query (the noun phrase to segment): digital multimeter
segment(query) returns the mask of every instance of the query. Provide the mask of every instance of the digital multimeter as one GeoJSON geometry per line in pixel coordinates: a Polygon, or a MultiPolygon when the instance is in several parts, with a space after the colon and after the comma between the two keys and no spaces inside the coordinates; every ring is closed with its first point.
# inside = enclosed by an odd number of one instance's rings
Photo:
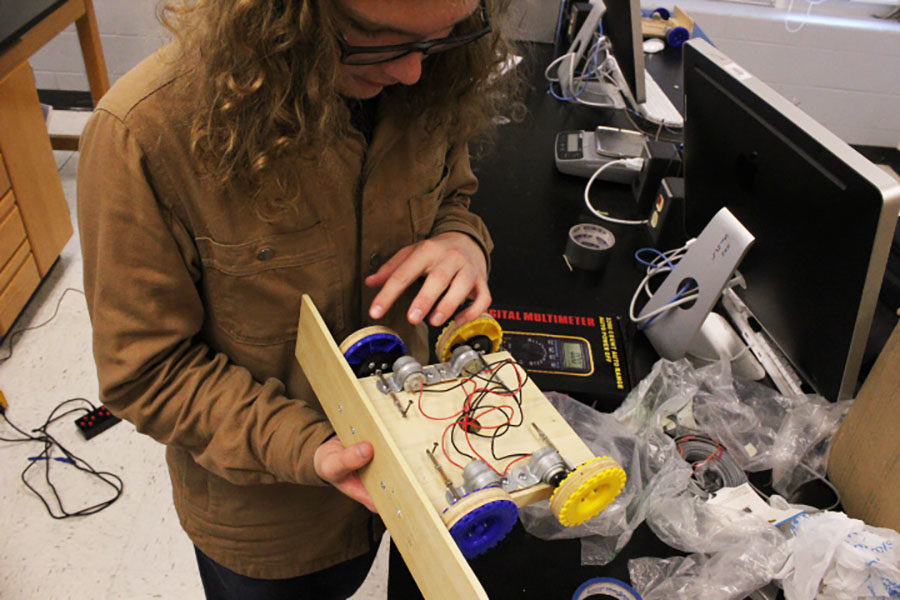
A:
{"type": "MultiPolygon", "coordinates": [[[[644,135],[640,132],[605,126],[599,126],[593,131],[578,130],[562,131],[557,134],[555,146],[555,162],[558,169],[564,173],[590,178],[598,168],[614,160],[641,157],[644,150],[644,135]]],[[[630,183],[641,167],[618,163],[610,166],[599,175],[599,179],[622,183],[630,183]]]]}
{"type": "Polygon", "coordinates": [[[564,374],[582,376],[590,376],[594,371],[594,364],[590,346],[587,340],[580,337],[528,332],[504,331],[501,347],[510,353],[517,362],[530,372],[564,374]]]}

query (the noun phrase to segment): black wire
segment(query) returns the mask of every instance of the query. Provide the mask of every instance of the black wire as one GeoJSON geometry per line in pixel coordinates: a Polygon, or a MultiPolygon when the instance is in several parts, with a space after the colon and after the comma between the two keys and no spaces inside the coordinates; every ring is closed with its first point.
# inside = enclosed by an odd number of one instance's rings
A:
{"type": "Polygon", "coordinates": [[[66,448],[46,430],[50,425],[62,418],[76,412],[88,413],[95,409],[94,405],[85,398],[73,398],[62,402],[55,407],[42,425],[31,430],[41,435],[31,435],[9,420],[5,410],[0,412],[3,420],[24,437],[20,439],[0,438],[0,441],[13,442],[32,442],[44,444],[40,453],[29,458],[29,463],[21,473],[20,477],[24,485],[36,495],[52,518],[57,519],[92,515],[106,508],[120,498],[124,488],[124,483],[118,475],[105,471],[98,471],[83,459],[77,456],[66,448]],[[70,512],[65,509],[60,493],[50,476],[51,462],[63,462],[81,471],[94,476],[115,490],[115,495],[107,500],[70,512]],[[39,461],[44,463],[44,480],[51,491],[55,500],[55,507],[28,481],[27,474],[39,461]],[[60,413],[61,409],[74,402],[84,402],[91,408],[75,407],[60,413]],[[64,457],[52,456],[55,449],[62,453],[64,457]]]}
{"type": "MultiPolygon", "coordinates": [[[[525,377],[515,391],[509,389],[499,378],[499,373],[505,366],[510,365],[514,368],[518,379],[520,372],[515,367],[514,363],[510,361],[501,361],[496,363],[501,365],[498,369],[492,372],[491,378],[486,380],[489,384],[496,377],[497,387],[491,389],[492,393],[500,392],[514,400],[518,408],[519,419],[518,423],[510,423],[514,414],[509,415],[507,422],[493,430],[490,435],[475,433],[480,437],[485,438],[490,437],[491,456],[498,461],[525,456],[528,453],[513,453],[502,456],[497,456],[495,444],[497,439],[504,435],[512,428],[518,428],[524,424],[523,395],[524,386],[528,379],[527,372],[525,372],[525,377]]],[[[485,408],[495,408],[507,416],[501,405],[490,405],[485,408]]],[[[486,394],[477,400],[477,407],[482,406],[482,401],[486,394]]]]}
{"type": "MultiPolygon", "coordinates": [[[[520,427],[524,422],[523,402],[522,397],[524,386],[528,379],[527,371],[521,380],[518,388],[513,392],[499,377],[499,372],[508,365],[514,366],[513,361],[503,360],[486,365],[485,370],[500,365],[497,369],[491,371],[490,376],[486,377],[480,373],[474,377],[486,383],[471,402],[467,411],[459,416],[451,428],[450,435],[450,442],[456,452],[465,457],[474,460],[474,457],[463,451],[457,444],[454,435],[457,430],[463,430],[466,424],[476,423],[475,414],[482,409],[497,409],[510,419],[514,416],[506,413],[502,405],[492,404],[486,404],[485,400],[489,394],[502,394],[513,399],[518,407],[518,412],[520,416],[519,422],[514,424],[508,422],[494,429],[489,433],[484,433],[480,430],[474,431],[470,429],[467,433],[483,439],[490,439],[491,457],[497,461],[524,456],[528,453],[514,453],[503,456],[498,456],[496,450],[496,440],[504,435],[513,427],[520,427]]],[[[520,372],[516,369],[517,379],[521,376],[520,372]]],[[[458,386],[445,390],[454,389],[458,386]]]]}
{"type": "Polygon", "coordinates": [[[84,291],[74,288],[66,288],[59,297],[53,314],[43,322],[37,325],[23,328],[10,333],[7,339],[9,340],[9,353],[5,356],[0,358],[0,366],[12,357],[13,353],[13,346],[17,337],[28,331],[35,330],[44,327],[56,317],[59,311],[62,300],[69,291],[76,292],[84,295],[84,291]]]}

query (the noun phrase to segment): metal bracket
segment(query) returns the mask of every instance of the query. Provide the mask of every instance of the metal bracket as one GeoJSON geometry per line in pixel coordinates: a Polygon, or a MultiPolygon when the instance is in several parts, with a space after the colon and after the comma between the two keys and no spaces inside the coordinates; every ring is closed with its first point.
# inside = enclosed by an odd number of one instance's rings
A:
{"type": "Polygon", "coordinates": [[[462,345],[455,349],[449,362],[421,367],[412,357],[404,356],[394,362],[394,371],[390,376],[381,378],[376,384],[377,389],[384,394],[396,393],[405,390],[404,385],[409,372],[414,369],[398,369],[397,365],[402,361],[409,363],[415,363],[415,372],[424,375],[424,385],[431,385],[457,379],[462,373],[473,374],[473,365],[477,366],[476,372],[480,371],[485,365],[480,354],[467,345],[462,345]]]}

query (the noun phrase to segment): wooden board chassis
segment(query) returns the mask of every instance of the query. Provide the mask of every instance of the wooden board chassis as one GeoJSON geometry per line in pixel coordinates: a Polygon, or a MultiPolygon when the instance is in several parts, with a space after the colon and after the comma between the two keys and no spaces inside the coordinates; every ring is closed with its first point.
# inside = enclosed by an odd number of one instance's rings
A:
{"type": "Polygon", "coordinates": [[[362,480],[417,584],[427,599],[458,598],[487,600],[488,596],[434,509],[425,493],[362,387],[344,359],[309,297],[304,294],[301,305],[296,356],[333,427],[343,443],[349,445],[364,440],[373,443],[374,460],[359,472],[362,480]]]}
{"type": "MultiPolygon", "coordinates": [[[[359,382],[415,476],[422,485],[434,508],[440,512],[447,508],[446,487],[425,452],[441,442],[441,435],[450,420],[432,421],[418,411],[419,394],[403,392],[397,394],[400,404],[405,407],[411,400],[414,404],[404,418],[389,396],[377,390],[378,377],[361,378],[359,382]]],[[[529,423],[536,423],[570,464],[576,466],[595,457],[590,450],[546,399],[534,383],[528,378],[521,390],[521,410],[517,407],[515,413],[525,415],[521,427],[510,429],[497,439],[498,454],[531,453],[544,446],[529,423]]],[[[429,391],[422,395],[423,409],[431,416],[447,416],[461,409],[465,393],[441,393],[429,391]]],[[[548,485],[539,484],[513,491],[510,495],[519,507],[525,506],[549,497],[554,489],[548,485]]],[[[462,470],[455,466],[438,450],[433,454],[455,487],[463,485],[462,470]]],[[[473,440],[477,451],[499,470],[512,461],[491,461],[489,441],[482,439],[473,440]]],[[[511,365],[497,371],[498,378],[512,391],[519,387],[511,365]]],[[[505,351],[485,356],[486,363],[493,364],[512,359],[505,351]]],[[[486,427],[496,425],[503,421],[498,413],[486,415],[482,424],[486,427]]],[[[454,386],[456,382],[434,385],[429,388],[445,389],[454,386]]],[[[512,399],[495,399],[490,403],[513,405],[512,399]]],[[[450,455],[458,463],[465,459],[451,451],[450,455]]],[[[520,374],[525,378],[525,370],[518,366],[520,374]]]]}
{"type": "MultiPolygon", "coordinates": [[[[356,378],[309,297],[304,295],[301,304],[296,356],[333,427],[346,446],[368,440],[374,447],[374,459],[360,473],[363,482],[422,593],[428,599],[488,599],[487,595],[441,518],[441,513],[447,506],[444,484],[425,453],[439,438],[448,421],[431,421],[412,408],[405,419],[390,397],[377,389],[378,377],[356,378]]],[[[577,466],[595,457],[590,450],[547,400],[534,383],[528,380],[522,388],[522,412],[527,420],[507,439],[516,452],[531,453],[544,445],[528,424],[536,422],[571,466],[577,466]]],[[[553,488],[542,483],[514,491],[510,496],[521,507],[549,497],[553,488]]],[[[455,486],[462,483],[461,470],[450,465],[439,451],[435,455],[455,486]]],[[[489,363],[510,359],[509,353],[501,352],[484,357],[489,363]]],[[[397,395],[404,406],[419,395],[402,392],[397,395]]],[[[513,389],[519,386],[511,372],[500,377],[513,389]]]]}

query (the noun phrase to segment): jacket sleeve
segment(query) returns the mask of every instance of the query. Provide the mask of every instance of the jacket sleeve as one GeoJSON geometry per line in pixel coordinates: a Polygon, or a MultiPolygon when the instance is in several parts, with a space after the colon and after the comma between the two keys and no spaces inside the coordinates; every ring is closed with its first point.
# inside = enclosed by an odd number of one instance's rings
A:
{"type": "Polygon", "coordinates": [[[93,328],[93,349],[97,367],[101,399],[115,414],[133,423],[138,430],[165,444],[186,449],[200,466],[235,484],[286,482],[323,486],[313,470],[314,450],[334,432],[323,414],[300,400],[285,398],[283,385],[277,380],[255,381],[249,371],[197,340],[204,320],[204,307],[195,282],[199,276],[189,257],[194,240],[155,194],[144,153],[126,125],[114,115],[101,109],[94,114],[83,133],[78,172],[78,217],[84,263],[85,292],[93,328]]]}
{"type": "Polygon", "coordinates": [[[487,228],[480,217],[469,211],[471,196],[477,191],[478,181],[471,168],[467,144],[453,146],[447,156],[446,165],[448,170],[447,181],[441,204],[438,209],[431,233],[432,236],[451,231],[466,233],[478,243],[485,255],[488,267],[490,269],[490,254],[493,248],[493,243],[487,228]]]}

